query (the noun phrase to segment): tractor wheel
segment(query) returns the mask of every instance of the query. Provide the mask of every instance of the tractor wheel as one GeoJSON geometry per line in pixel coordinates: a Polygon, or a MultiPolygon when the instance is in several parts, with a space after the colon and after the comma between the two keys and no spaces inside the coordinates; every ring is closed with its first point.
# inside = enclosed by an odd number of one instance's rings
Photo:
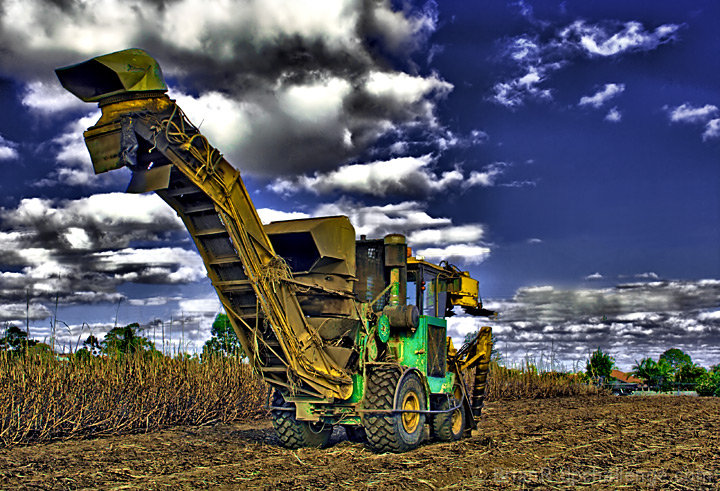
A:
{"type": "MultiPolygon", "coordinates": [[[[462,404],[459,408],[452,412],[436,414],[433,418],[431,427],[433,436],[440,441],[456,441],[462,438],[465,428],[466,421],[465,418],[465,412],[462,404]]],[[[443,398],[438,407],[439,410],[445,410],[458,405],[462,401],[454,397],[443,398]]]]}
{"type": "Polygon", "coordinates": [[[345,431],[348,441],[356,443],[365,443],[367,440],[365,430],[362,426],[350,425],[342,425],[345,431]]]}
{"type": "Polygon", "coordinates": [[[317,423],[297,420],[295,416],[294,404],[285,401],[280,391],[274,388],[271,398],[271,405],[277,407],[282,407],[293,408],[289,411],[285,410],[272,410],[273,425],[277,436],[283,446],[287,448],[294,449],[305,447],[324,447],[328,445],[332,431],[332,426],[327,426],[323,423],[317,423]]]}
{"type": "MultiPolygon", "coordinates": [[[[369,448],[377,452],[405,452],[418,447],[422,438],[426,415],[418,413],[400,413],[383,415],[368,413],[364,419],[364,425],[367,436],[369,448]]],[[[421,380],[417,374],[412,373],[402,379],[400,387],[397,387],[400,374],[396,369],[381,369],[371,372],[366,389],[366,401],[368,405],[367,409],[374,409],[387,410],[393,409],[396,386],[398,390],[399,409],[425,411],[426,407],[426,399],[424,387],[421,380]]]]}

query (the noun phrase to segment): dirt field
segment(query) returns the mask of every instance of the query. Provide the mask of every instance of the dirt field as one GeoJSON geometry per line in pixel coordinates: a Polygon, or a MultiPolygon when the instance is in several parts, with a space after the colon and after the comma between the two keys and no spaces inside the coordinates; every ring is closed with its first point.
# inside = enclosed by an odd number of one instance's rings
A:
{"type": "Polygon", "coordinates": [[[360,445],[348,442],[342,430],[335,431],[331,448],[291,451],[279,447],[269,420],[212,427],[183,427],[147,434],[64,442],[0,449],[0,489],[204,489],[260,488],[265,489],[364,488],[380,489],[561,488],[584,486],[599,489],[624,486],[630,488],[720,489],[720,399],[661,396],[651,397],[555,399],[490,403],[485,411],[479,435],[456,443],[427,444],[410,453],[376,455],[360,445]]]}

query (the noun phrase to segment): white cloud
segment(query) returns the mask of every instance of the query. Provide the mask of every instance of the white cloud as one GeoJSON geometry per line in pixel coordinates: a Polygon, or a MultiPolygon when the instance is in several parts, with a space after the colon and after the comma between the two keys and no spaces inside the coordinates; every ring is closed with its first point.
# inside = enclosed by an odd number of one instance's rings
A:
{"type": "Polygon", "coordinates": [[[41,304],[31,303],[29,307],[25,302],[21,303],[4,304],[0,305],[0,321],[4,322],[22,319],[27,319],[36,321],[46,319],[52,315],[48,308],[41,304]]]}
{"type": "Polygon", "coordinates": [[[427,229],[415,231],[409,234],[407,238],[408,244],[414,246],[422,244],[443,244],[466,243],[473,243],[481,240],[485,232],[484,227],[476,223],[471,225],[466,225],[432,229],[427,229]]]}
{"type": "Polygon", "coordinates": [[[602,279],[605,277],[603,275],[598,272],[585,276],[585,280],[597,280],[602,279]]]}
{"type": "Polygon", "coordinates": [[[114,51],[133,45],[132,40],[138,33],[141,23],[131,23],[126,21],[137,16],[135,9],[139,6],[133,2],[122,3],[106,0],[100,0],[93,5],[71,8],[63,8],[59,5],[36,1],[7,0],[4,5],[4,14],[2,18],[2,27],[4,31],[31,50],[51,52],[62,49],[69,50],[89,55],[104,52],[114,51]]]}
{"type": "Polygon", "coordinates": [[[622,119],[622,113],[616,108],[618,107],[612,107],[608,112],[605,117],[605,121],[616,123],[621,121],[622,119]]]}
{"type": "Polygon", "coordinates": [[[316,173],[312,176],[300,176],[294,179],[284,178],[276,179],[267,188],[279,194],[289,195],[304,190],[320,194],[325,194],[338,191],[342,192],[359,193],[383,197],[389,195],[426,195],[444,191],[453,186],[461,185],[466,188],[474,186],[492,186],[508,165],[504,163],[496,163],[487,167],[482,171],[473,171],[466,177],[459,167],[437,174],[430,169],[436,162],[434,157],[428,154],[420,157],[399,157],[384,161],[377,161],[365,164],[348,164],[328,173],[316,173]]]}
{"type": "MultiPolygon", "coordinates": [[[[676,33],[682,26],[671,24],[661,25],[653,31],[646,31],[642,24],[633,21],[622,24],[615,22],[607,22],[592,24],[579,20],[556,32],[546,34],[550,36],[522,34],[506,41],[501,50],[502,56],[509,62],[512,69],[511,76],[493,86],[491,99],[500,104],[509,108],[516,108],[523,105],[527,100],[548,101],[553,100],[553,89],[547,86],[552,74],[571,64],[579,58],[587,58],[618,56],[630,52],[652,50],[663,44],[673,41],[676,33]]],[[[596,99],[602,105],[601,97],[611,98],[617,93],[608,93],[586,97],[587,104],[593,104],[596,99]]],[[[536,23],[536,27],[542,30],[547,28],[550,24],[536,23]]],[[[622,84],[608,84],[612,88],[603,90],[617,90],[622,84]]]]}
{"type": "Polygon", "coordinates": [[[657,322],[662,319],[661,315],[651,312],[634,312],[632,313],[619,315],[615,316],[615,320],[626,321],[632,321],[653,322],[657,322]]]}
{"type": "Polygon", "coordinates": [[[89,237],[87,233],[84,229],[76,227],[69,227],[64,235],[65,240],[70,244],[71,248],[76,249],[88,249],[92,246],[92,242],[89,237]]]}
{"type": "Polygon", "coordinates": [[[56,230],[66,234],[69,228],[81,227],[86,233],[95,228],[103,228],[103,234],[89,233],[103,246],[119,245],[131,240],[133,231],[150,231],[154,233],[167,230],[176,230],[182,227],[182,222],[170,207],[155,194],[104,193],[76,199],[63,201],[38,198],[23,198],[15,209],[0,209],[0,215],[5,223],[19,228],[36,227],[46,230],[56,230]],[[106,236],[116,230],[119,236],[106,236]],[[123,240],[122,234],[129,234],[127,239],[123,240]]]}
{"type": "Polygon", "coordinates": [[[655,280],[659,279],[659,277],[656,273],[652,272],[643,272],[645,273],[640,273],[635,275],[636,278],[643,279],[651,279],[655,280]]]}
{"type": "Polygon", "coordinates": [[[715,117],[718,113],[718,107],[712,104],[706,104],[702,106],[695,107],[688,103],[672,108],[664,107],[668,111],[669,117],[671,122],[678,122],[696,124],[704,124],[705,128],[702,137],[703,141],[720,137],[720,118],[715,117]]]}
{"type": "Polygon", "coordinates": [[[543,240],[538,238],[531,238],[526,241],[530,244],[538,244],[543,242],[543,240]]]}
{"type": "Polygon", "coordinates": [[[715,320],[720,321],[720,310],[716,310],[714,311],[710,311],[701,313],[698,317],[701,320],[715,320]]]}
{"type": "Polygon", "coordinates": [[[7,140],[0,135],[0,161],[7,160],[13,160],[18,159],[19,155],[16,148],[17,144],[8,140],[7,140]]]}
{"type": "Polygon", "coordinates": [[[222,307],[218,298],[216,296],[212,297],[191,299],[185,299],[180,301],[178,305],[179,310],[187,313],[188,312],[198,313],[202,312],[215,314],[221,311],[222,307]]]}
{"type": "Polygon", "coordinates": [[[605,57],[614,56],[633,51],[646,51],[655,49],[660,45],[675,40],[676,34],[681,26],[673,24],[665,24],[658,27],[653,31],[646,31],[642,23],[635,21],[629,21],[622,25],[606,26],[589,24],[582,20],[578,20],[561,31],[560,35],[563,40],[577,42],[588,55],[605,57]]]}
{"type": "Polygon", "coordinates": [[[540,46],[538,45],[538,41],[521,36],[511,41],[511,42],[506,49],[511,58],[517,61],[522,61],[528,59],[535,59],[540,51],[540,46]]]}
{"type": "Polygon", "coordinates": [[[509,108],[514,108],[523,105],[525,100],[529,98],[544,100],[548,100],[552,99],[551,89],[541,89],[539,86],[546,78],[547,67],[541,66],[528,66],[525,74],[506,82],[500,82],[494,85],[493,90],[493,100],[498,103],[509,108]]]}
{"type": "Polygon", "coordinates": [[[480,246],[472,244],[452,244],[444,247],[434,247],[417,250],[417,255],[422,256],[428,259],[438,262],[442,260],[446,260],[452,263],[457,263],[461,265],[478,264],[482,262],[489,256],[491,251],[488,247],[480,246]]]}
{"type": "Polygon", "coordinates": [[[176,100],[178,104],[193,123],[198,126],[213,146],[220,148],[224,152],[232,154],[238,151],[247,140],[251,132],[251,118],[256,117],[262,117],[262,109],[251,103],[245,103],[239,102],[226,95],[216,91],[205,92],[196,97],[171,89],[168,94],[176,100]]]}
{"type": "Polygon", "coordinates": [[[389,194],[425,194],[444,190],[463,181],[463,174],[457,169],[437,175],[428,168],[434,163],[434,158],[428,154],[420,157],[400,157],[385,161],[378,161],[365,164],[352,164],[342,166],[336,170],[323,174],[317,173],[313,176],[301,176],[295,180],[279,179],[273,182],[269,187],[273,191],[284,194],[289,194],[303,189],[323,194],[335,191],[363,193],[378,196],[385,196],[389,194]]]}
{"type": "Polygon", "coordinates": [[[365,84],[365,90],[374,96],[381,98],[389,98],[402,103],[409,104],[416,103],[433,92],[440,96],[445,96],[453,89],[453,85],[443,80],[435,73],[428,77],[413,76],[402,72],[371,72],[365,84]]]}
{"type": "Polygon", "coordinates": [[[375,33],[383,38],[390,49],[396,52],[411,51],[418,48],[419,40],[425,38],[437,28],[437,14],[431,10],[427,10],[408,16],[400,12],[393,11],[389,8],[390,3],[386,1],[375,2],[371,8],[370,13],[376,25],[375,33]]]}
{"type": "Polygon", "coordinates": [[[292,220],[310,218],[309,214],[301,212],[288,212],[276,210],[268,208],[259,208],[257,211],[262,223],[265,224],[278,221],[292,220]]]}
{"type": "Polygon", "coordinates": [[[390,204],[379,206],[369,206],[350,200],[342,199],[334,203],[328,203],[321,205],[313,211],[313,216],[323,216],[344,215],[348,216],[355,229],[357,235],[366,235],[372,238],[379,238],[391,233],[400,233],[406,235],[415,230],[427,228],[446,227],[452,225],[452,220],[448,218],[431,217],[425,210],[423,205],[415,201],[407,201],[395,204],[390,204]]]}
{"type": "Polygon", "coordinates": [[[176,247],[140,248],[128,248],[111,251],[96,252],[92,256],[96,259],[95,266],[98,271],[114,274],[116,278],[122,281],[143,282],[172,284],[193,282],[205,277],[206,273],[202,260],[197,252],[176,247]]]}
{"type": "Polygon", "coordinates": [[[169,301],[178,299],[171,299],[173,298],[158,296],[160,297],[148,297],[132,299],[128,299],[127,302],[129,305],[138,306],[155,306],[166,305],[169,301]]]}
{"type": "Polygon", "coordinates": [[[497,177],[503,174],[505,168],[510,165],[503,162],[497,162],[487,167],[482,171],[472,171],[464,183],[466,187],[471,187],[476,185],[485,187],[494,185],[497,177]]]}
{"type": "Polygon", "coordinates": [[[336,121],[341,116],[345,99],[351,92],[351,86],[349,82],[337,76],[311,84],[289,86],[280,94],[281,106],[296,120],[310,123],[320,121],[336,121]]]}
{"type": "Polygon", "coordinates": [[[709,139],[716,138],[720,137],[720,118],[716,119],[709,120],[707,124],[704,132],[702,136],[704,141],[709,139]]]}
{"type": "Polygon", "coordinates": [[[718,110],[717,106],[711,104],[707,104],[701,107],[695,107],[687,103],[681,105],[674,108],[670,111],[669,117],[672,122],[697,123],[704,123],[711,119],[716,114],[718,110]]]}
{"type": "Polygon", "coordinates": [[[51,83],[41,80],[36,80],[27,84],[21,99],[21,103],[30,110],[42,116],[46,116],[71,110],[80,110],[84,112],[88,111],[88,105],[63,88],[56,80],[51,83]]]}
{"type": "Polygon", "coordinates": [[[581,106],[589,105],[595,108],[599,108],[611,99],[621,94],[625,89],[625,85],[621,83],[622,84],[608,83],[594,94],[590,96],[582,96],[578,104],[581,106]]]}

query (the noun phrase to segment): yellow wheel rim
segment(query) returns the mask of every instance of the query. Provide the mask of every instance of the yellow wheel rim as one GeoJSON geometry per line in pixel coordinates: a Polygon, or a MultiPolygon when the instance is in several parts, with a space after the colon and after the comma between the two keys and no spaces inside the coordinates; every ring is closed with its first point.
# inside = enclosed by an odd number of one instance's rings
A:
{"type": "MultiPolygon", "coordinates": [[[[420,419],[420,413],[402,413],[402,422],[404,430],[408,433],[413,433],[418,427],[420,419]]],[[[409,392],[404,396],[401,410],[410,410],[415,411],[420,410],[420,403],[417,395],[413,392],[409,392]]]]}
{"type": "MultiPolygon", "coordinates": [[[[458,409],[452,413],[451,420],[452,434],[458,434],[462,429],[462,409],[458,409]]],[[[460,386],[456,385],[454,388],[455,404],[464,402],[462,390],[460,386]]]]}
{"type": "Polygon", "coordinates": [[[451,418],[452,428],[452,432],[455,436],[462,431],[462,415],[460,410],[455,410],[452,414],[451,418]]]}

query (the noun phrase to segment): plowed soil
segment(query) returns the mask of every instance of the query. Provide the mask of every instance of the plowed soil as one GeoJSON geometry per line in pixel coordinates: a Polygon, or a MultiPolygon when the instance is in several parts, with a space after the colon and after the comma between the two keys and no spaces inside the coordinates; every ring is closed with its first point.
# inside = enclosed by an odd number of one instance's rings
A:
{"type": "Polygon", "coordinates": [[[0,449],[0,489],[309,489],[324,488],[397,489],[596,488],[641,488],[720,489],[720,399],[658,396],[654,397],[597,397],[497,402],[487,405],[476,436],[453,443],[426,443],[416,450],[403,454],[375,454],[360,444],[347,442],[343,430],[336,430],[330,448],[289,450],[279,447],[269,420],[210,427],[182,427],[146,434],[106,437],[80,441],[65,441],[0,449]]]}

